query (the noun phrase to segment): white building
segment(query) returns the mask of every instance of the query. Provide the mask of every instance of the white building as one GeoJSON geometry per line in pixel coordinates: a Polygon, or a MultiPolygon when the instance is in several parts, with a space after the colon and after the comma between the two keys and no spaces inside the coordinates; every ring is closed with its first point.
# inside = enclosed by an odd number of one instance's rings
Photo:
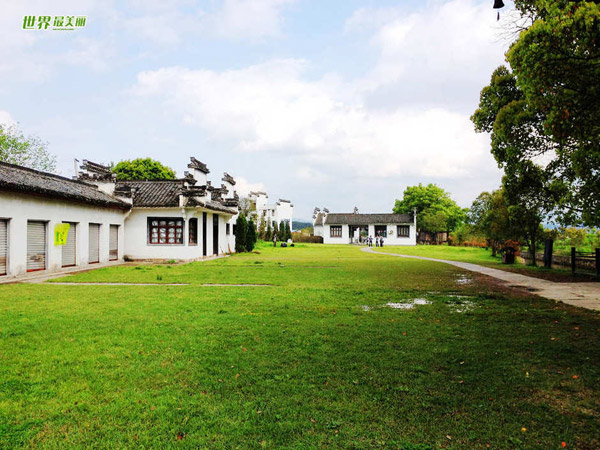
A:
{"type": "Polygon", "coordinates": [[[322,236],[324,244],[339,244],[362,243],[366,237],[383,238],[385,245],[416,245],[416,214],[359,214],[357,210],[353,213],[330,213],[326,208],[322,211],[315,209],[314,221],[313,225],[315,236],[322,236]]]}
{"type": "Polygon", "coordinates": [[[237,213],[238,197],[234,190],[235,181],[226,173],[219,188],[213,187],[207,179],[208,170],[204,164],[193,158],[188,166],[191,170],[183,179],[164,181],[117,181],[108,167],[85,161],[78,181],[55,175],[0,162],[0,277],[16,276],[35,271],[56,271],[68,267],[82,267],[114,261],[156,259],[192,260],[235,251],[235,240],[230,219],[237,213]]]}
{"type": "Polygon", "coordinates": [[[282,221],[285,223],[289,223],[290,229],[292,229],[293,211],[294,205],[289,201],[291,200],[280,199],[273,204],[268,204],[268,195],[264,192],[249,192],[249,198],[253,203],[255,207],[256,221],[257,227],[263,219],[266,224],[270,223],[272,227],[276,223],[279,225],[282,221]]]}

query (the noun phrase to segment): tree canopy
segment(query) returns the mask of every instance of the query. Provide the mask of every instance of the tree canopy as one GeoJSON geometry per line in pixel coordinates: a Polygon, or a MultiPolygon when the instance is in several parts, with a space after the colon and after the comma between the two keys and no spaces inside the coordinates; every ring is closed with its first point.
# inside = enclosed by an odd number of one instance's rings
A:
{"type": "Polygon", "coordinates": [[[448,192],[434,184],[429,184],[425,186],[420,183],[418,186],[410,186],[405,189],[402,200],[396,200],[393,210],[394,213],[412,213],[416,208],[417,214],[417,229],[433,232],[446,231],[452,231],[464,221],[466,217],[466,211],[458,206],[455,201],[451,199],[448,192]]]}
{"type": "Polygon", "coordinates": [[[474,114],[474,122],[486,122],[485,110],[491,111],[496,123],[492,129],[490,120],[480,131],[494,131],[500,140],[517,142],[523,138],[524,145],[504,148],[496,142],[492,152],[503,161],[509,162],[510,157],[536,162],[543,158],[544,177],[552,183],[556,214],[563,224],[600,225],[600,120],[600,22],[600,1],[534,0],[515,0],[515,6],[522,16],[531,20],[531,24],[521,30],[507,53],[507,59],[513,73],[505,69],[504,73],[495,72],[496,80],[492,79],[492,85],[502,89],[502,96],[490,86],[482,92],[480,110],[474,114]]]}
{"type": "Polygon", "coordinates": [[[5,126],[0,123],[0,161],[27,167],[43,171],[54,172],[56,168],[56,157],[50,154],[47,150],[47,143],[42,141],[37,136],[26,136],[15,126],[5,126]]]}
{"type": "Polygon", "coordinates": [[[514,229],[510,214],[508,202],[503,188],[490,192],[482,192],[474,201],[469,211],[468,219],[476,232],[484,237],[491,248],[493,257],[501,248],[503,243],[508,240],[518,240],[518,232],[514,229]]]}
{"type": "Polygon", "coordinates": [[[144,180],[171,180],[175,179],[175,171],[159,162],[150,158],[137,158],[139,159],[119,161],[111,170],[117,175],[117,179],[121,181],[144,180]]]}
{"type": "Polygon", "coordinates": [[[498,164],[504,171],[502,195],[506,198],[510,214],[516,216],[515,223],[519,225],[519,237],[525,241],[532,252],[535,251],[540,225],[545,216],[556,209],[560,198],[565,193],[565,185],[561,175],[560,167],[552,161],[545,164],[538,157],[556,149],[556,144],[544,131],[545,114],[527,101],[525,96],[517,84],[515,76],[506,67],[501,66],[492,73],[490,85],[484,87],[481,93],[479,107],[471,117],[477,132],[491,132],[491,151],[498,164]]]}

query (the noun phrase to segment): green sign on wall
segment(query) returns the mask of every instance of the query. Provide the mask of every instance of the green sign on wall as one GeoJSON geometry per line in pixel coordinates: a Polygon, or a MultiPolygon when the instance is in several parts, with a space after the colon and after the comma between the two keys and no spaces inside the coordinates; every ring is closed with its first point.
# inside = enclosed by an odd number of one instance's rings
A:
{"type": "Polygon", "coordinates": [[[54,245],[59,246],[66,245],[68,233],[70,228],[70,224],[66,223],[55,224],[54,233],[54,245]]]}

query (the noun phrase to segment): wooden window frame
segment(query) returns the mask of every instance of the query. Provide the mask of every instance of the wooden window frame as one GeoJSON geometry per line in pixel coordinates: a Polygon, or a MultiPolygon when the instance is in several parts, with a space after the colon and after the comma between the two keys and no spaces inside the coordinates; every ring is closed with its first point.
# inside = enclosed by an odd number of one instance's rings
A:
{"type": "Polygon", "coordinates": [[[397,225],[397,237],[400,238],[409,238],[410,236],[410,225],[397,225]],[[402,233],[401,230],[402,229],[406,229],[406,234],[402,233]]]}
{"type": "Polygon", "coordinates": [[[342,229],[342,225],[331,225],[330,228],[330,237],[333,238],[342,238],[343,231],[342,229]],[[334,234],[334,230],[335,228],[335,232],[334,234]],[[338,233],[339,230],[339,235],[338,233]]]}
{"type": "Polygon", "coordinates": [[[184,246],[184,236],[185,226],[183,218],[179,217],[148,217],[147,222],[147,245],[167,245],[169,246],[178,245],[184,246]],[[174,242],[168,242],[168,236],[171,229],[175,230],[174,232],[176,241],[174,242]],[[166,237],[165,242],[160,242],[160,235],[161,230],[165,230],[165,235],[166,237]],[[157,229],[157,234],[158,242],[154,242],[153,235],[153,229],[157,229]],[[180,225],[170,225],[167,223],[172,221],[180,225]],[[153,225],[152,221],[157,221],[159,225],[153,225]],[[179,240],[177,237],[178,235],[177,230],[180,229],[179,240]],[[161,225],[160,222],[168,222],[164,225],[161,225]]]}

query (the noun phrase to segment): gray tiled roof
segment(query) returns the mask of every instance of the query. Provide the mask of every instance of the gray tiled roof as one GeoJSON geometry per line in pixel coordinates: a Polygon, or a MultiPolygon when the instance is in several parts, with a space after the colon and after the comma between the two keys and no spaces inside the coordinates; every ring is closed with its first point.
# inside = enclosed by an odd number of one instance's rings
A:
{"type": "Polygon", "coordinates": [[[337,225],[341,224],[356,225],[383,224],[404,224],[413,223],[413,214],[365,214],[343,213],[331,213],[326,216],[324,223],[328,225],[337,225]]]}
{"type": "Polygon", "coordinates": [[[133,203],[134,207],[175,207],[179,206],[179,194],[184,188],[184,180],[161,180],[159,181],[129,181],[117,182],[116,186],[118,190],[124,186],[128,186],[135,190],[133,197],[133,203]]]}
{"type": "MultiPolygon", "coordinates": [[[[122,189],[126,186],[136,190],[133,196],[133,207],[179,207],[179,195],[185,192],[186,188],[184,185],[185,180],[178,180],[142,181],[125,181],[117,182],[117,189],[122,189]]],[[[229,207],[220,202],[211,200],[204,200],[197,197],[187,195],[189,199],[186,206],[195,207],[203,207],[207,209],[232,214],[237,214],[237,208],[233,207],[229,207]]],[[[200,187],[195,187],[191,189],[197,194],[205,190],[200,187]]]]}
{"type": "Polygon", "coordinates": [[[107,207],[115,207],[125,209],[131,208],[128,204],[101,191],[95,186],[82,181],[74,180],[48,173],[6,163],[0,161],[0,191],[20,192],[93,205],[107,207]]]}

